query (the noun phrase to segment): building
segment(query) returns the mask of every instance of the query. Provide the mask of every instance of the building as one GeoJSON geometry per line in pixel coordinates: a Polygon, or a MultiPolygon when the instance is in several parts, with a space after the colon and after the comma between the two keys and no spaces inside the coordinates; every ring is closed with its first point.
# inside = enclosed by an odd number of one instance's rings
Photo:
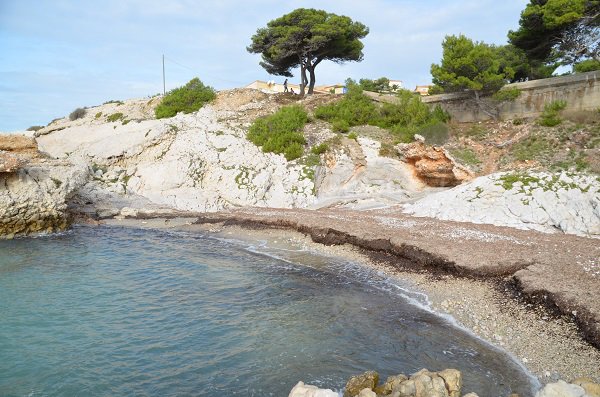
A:
{"type": "Polygon", "coordinates": [[[417,85],[414,91],[413,92],[417,93],[422,96],[426,96],[429,95],[429,89],[434,86],[430,85],[417,85]]]}
{"type": "MultiPolygon", "coordinates": [[[[256,80],[245,87],[246,88],[259,90],[265,93],[284,93],[284,88],[283,83],[277,83],[273,80],[267,81],[256,80]]],[[[319,93],[327,93],[342,94],[346,92],[346,87],[342,84],[335,84],[331,85],[314,86],[314,92],[319,93]]],[[[300,87],[298,84],[288,83],[288,90],[291,92],[292,88],[295,93],[300,93],[300,87]]]]}

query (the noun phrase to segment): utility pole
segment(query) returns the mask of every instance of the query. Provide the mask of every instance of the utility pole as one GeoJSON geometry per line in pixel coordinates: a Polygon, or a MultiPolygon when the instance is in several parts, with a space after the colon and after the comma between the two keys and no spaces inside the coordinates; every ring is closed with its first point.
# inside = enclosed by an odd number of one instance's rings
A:
{"type": "Polygon", "coordinates": [[[164,54],[162,55],[162,59],[163,77],[163,96],[167,95],[166,94],[165,77],[165,61],[164,54]]]}

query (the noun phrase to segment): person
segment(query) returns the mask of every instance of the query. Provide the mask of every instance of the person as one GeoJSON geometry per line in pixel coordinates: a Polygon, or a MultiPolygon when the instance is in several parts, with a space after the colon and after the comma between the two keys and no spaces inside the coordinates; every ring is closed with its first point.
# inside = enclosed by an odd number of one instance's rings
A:
{"type": "Polygon", "coordinates": [[[290,92],[291,94],[295,94],[295,90],[294,92],[293,88],[290,88],[290,92]]]}
{"type": "Polygon", "coordinates": [[[288,92],[288,79],[285,79],[284,83],[283,84],[284,88],[284,92],[288,92]]]}

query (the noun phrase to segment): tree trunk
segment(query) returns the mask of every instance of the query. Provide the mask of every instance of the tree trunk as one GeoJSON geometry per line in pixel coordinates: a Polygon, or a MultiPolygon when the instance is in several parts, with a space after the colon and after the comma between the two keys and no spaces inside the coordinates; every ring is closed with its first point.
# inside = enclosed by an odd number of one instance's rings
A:
{"type": "Polygon", "coordinates": [[[484,113],[489,116],[494,120],[498,120],[499,118],[499,108],[500,107],[487,104],[485,102],[480,96],[480,92],[476,90],[472,91],[474,92],[475,101],[479,109],[484,113]]]}
{"type": "Polygon", "coordinates": [[[313,92],[315,84],[316,79],[315,78],[315,73],[314,71],[315,67],[313,66],[309,67],[308,68],[310,76],[310,80],[308,94],[312,96],[313,92]]]}
{"type": "Polygon", "coordinates": [[[300,92],[300,96],[302,96],[302,98],[305,94],[305,86],[306,86],[305,82],[306,76],[306,72],[304,63],[302,63],[300,64],[301,68],[301,75],[300,92]]]}

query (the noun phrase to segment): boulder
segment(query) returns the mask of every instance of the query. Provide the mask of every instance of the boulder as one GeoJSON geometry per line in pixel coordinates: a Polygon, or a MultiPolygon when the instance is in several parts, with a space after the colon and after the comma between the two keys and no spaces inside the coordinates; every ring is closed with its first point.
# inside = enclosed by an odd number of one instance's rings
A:
{"type": "Polygon", "coordinates": [[[372,390],[368,388],[364,388],[366,389],[361,390],[359,394],[358,393],[358,397],[377,397],[377,394],[372,390]]]}
{"type": "Polygon", "coordinates": [[[366,388],[373,390],[377,386],[379,379],[379,374],[374,371],[368,371],[363,374],[352,377],[350,379],[347,383],[344,393],[344,397],[353,397],[358,396],[361,391],[366,388]]]}
{"type": "Polygon", "coordinates": [[[383,385],[377,386],[374,390],[377,394],[386,396],[391,394],[393,390],[397,388],[400,384],[408,379],[408,377],[402,374],[398,374],[400,375],[392,376],[388,377],[386,381],[383,385]]]}
{"type": "Polygon", "coordinates": [[[455,369],[446,369],[437,373],[444,380],[446,387],[448,391],[449,397],[460,397],[462,386],[462,377],[461,372],[455,369]]]}
{"type": "Polygon", "coordinates": [[[457,163],[447,151],[443,147],[430,146],[421,141],[418,141],[406,144],[402,143],[395,146],[400,158],[414,168],[415,175],[428,185],[435,187],[443,187],[456,186],[465,181],[472,179],[474,175],[469,169],[457,163]]]}
{"type": "Polygon", "coordinates": [[[294,387],[291,391],[288,397],[339,397],[339,394],[329,389],[319,389],[317,386],[307,385],[300,381],[294,387]]]}
{"type": "Polygon", "coordinates": [[[568,383],[560,379],[558,382],[548,384],[542,389],[536,393],[535,397],[586,397],[586,392],[584,388],[578,385],[568,383]]]}
{"type": "Polygon", "coordinates": [[[594,397],[600,397],[600,384],[596,383],[591,379],[587,378],[577,378],[571,382],[571,383],[582,387],[585,391],[587,396],[594,397]]]}

